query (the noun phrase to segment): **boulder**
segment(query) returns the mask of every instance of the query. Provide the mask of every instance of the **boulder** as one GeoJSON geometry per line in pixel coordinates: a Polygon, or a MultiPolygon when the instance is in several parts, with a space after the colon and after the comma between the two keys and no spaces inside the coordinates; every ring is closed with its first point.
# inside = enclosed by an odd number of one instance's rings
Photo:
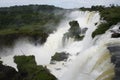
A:
{"type": "Polygon", "coordinates": [[[85,34],[88,29],[89,28],[84,28],[81,30],[81,34],[85,34]]]}
{"type": "Polygon", "coordinates": [[[14,80],[15,77],[17,73],[17,71],[13,68],[9,66],[6,66],[2,64],[2,61],[0,61],[0,80],[14,80]]]}
{"type": "Polygon", "coordinates": [[[114,33],[110,36],[113,38],[119,38],[120,37],[120,33],[114,33]]]}
{"type": "Polygon", "coordinates": [[[62,52],[60,53],[56,52],[54,56],[53,55],[51,61],[66,61],[68,59],[69,55],[68,53],[62,52]]]}
{"type": "Polygon", "coordinates": [[[73,21],[69,22],[70,27],[71,26],[69,30],[69,33],[71,33],[71,35],[75,36],[80,34],[81,33],[81,29],[78,22],[76,21],[73,21]]]}
{"type": "Polygon", "coordinates": [[[65,42],[65,40],[70,38],[74,38],[74,40],[81,40],[85,37],[84,36],[80,36],[81,32],[81,29],[78,22],[76,21],[71,21],[70,23],[69,21],[70,28],[67,33],[65,33],[63,38],[63,42],[65,42]]]}
{"type": "Polygon", "coordinates": [[[111,37],[114,38],[119,38],[120,36],[120,27],[116,28],[118,29],[112,29],[110,30],[112,33],[111,37]]]}
{"type": "Polygon", "coordinates": [[[115,75],[114,80],[120,80],[120,75],[119,77],[120,73],[120,46],[118,45],[111,45],[113,46],[109,46],[108,49],[112,55],[111,57],[111,61],[115,66],[115,75]]]}

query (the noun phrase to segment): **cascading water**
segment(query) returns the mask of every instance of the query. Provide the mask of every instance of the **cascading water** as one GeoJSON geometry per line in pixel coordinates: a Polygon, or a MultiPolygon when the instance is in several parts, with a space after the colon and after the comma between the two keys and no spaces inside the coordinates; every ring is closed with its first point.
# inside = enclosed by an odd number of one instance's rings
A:
{"type": "MultiPolygon", "coordinates": [[[[58,71],[54,70],[54,66],[53,64],[52,68],[48,66],[48,68],[52,70],[52,73],[56,75],[60,80],[73,80],[73,79],[75,80],[75,76],[80,73],[78,73],[73,69],[78,69],[77,71],[79,71],[80,66],[79,66],[80,64],[85,67],[89,67],[89,65],[87,65],[87,62],[90,63],[88,62],[90,61],[86,61],[86,65],[84,62],[84,60],[88,60],[89,59],[86,59],[90,57],[87,57],[91,55],[92,56],[96,53],[91,54],[92,52],[91,53],[87,53],[83,55],[82,54],[83,51],[88,50],[88,52],[89,52],[88,48],[92,46],[92,39],[91,35],[94,30],[95,30],[97,25],[94,24],[97,23],[99,24],[100,22],[100,17],[98,12],[76,12],[79,14],[77,15],[73,13],[76,16],[80,16],[74,20],[77,20],[78,21],[81,28],[85,28],[87,27],[88,29],[83,40],[81,41],[74,41],[75,40],[70,38],[69,39],[68,38],[66,42],[67,46],[63,49],[64,52],[69,53],[71,54],[69,55],[71,55],[66,63],[62,62],[67,66],[67,68],[63,66],[61,62],[61,66],[63,67],[60,67],[60,64],[57,64],[56,63],[55,68],[57,67],[62,69],[58,71]],[[76,58],[77,56],[75,56],[79,53],[80,55],[82,55],[80,56],[85,58],[80,58],[81,60],[79,60],[79,57],[78,57],[77,61],[73,61],[69,62],[69,60],[72,60],[76,58]],[[73,66],[69,69],[69,65],[70,67],[72,62],[73,64],[71,65],[74,65],[75,63],[77,64],[73,67],[73,66]],[[67,73],[67,69],[70,70],[71,72],[68,71],[67,73]],[[82,64],[82,60],[83,61],[84,64],[82,64]],[[70,43],[70,41],[73,41],[73,42],[70,43]],[[64,75],[66,76],[62,76],[62,74],[64,75]],[[73,77],[73,78],[68,78],[71,77],[73,77]],[[75,74],[74,77],[73,74],[75,74]],[[79,62],[77,63],[75,62],[79,62]],[[57,65],[59,66],[56,66],[57,65]]],[[[86,79],[82,79],[82,78],[79,80],[84,80],[86,79]]],[[[83,77],[85,77],[84,75],[83,77]]],[[[95,64],[95,61],[94,62],[95,64]]]]}
{"type": "MultiPolygon", "coordinates": [[[[95,26],[95,22],[93,21],[96,21],[95,16],[98,13],[95,13],[94,16],[93,15],[91,19],[89,19],[90,21],[91,26],[89,28],[85,36],[85,37],[82,42],[77,44],[77,45],[81,45],[81,43],[83,47],[82,48],[77,57],[72,63],[73,64],[70,64],[67,70],[63,75],[63,76],[60,77],[59,80],[112,80],[114,76],[114,66],[111,62],[111,56],[108,49],[107,50],[108,45],[112,43],[115,44],[113,43],[118,43],[119,41],[119,39],[115,40],[117,39],[113,39],[111,38],[111,34],[108,30],[103,36],[98,37],[97,40],[96,42],[96,40],[92,40],[91,38],[91,34],[97,26],[95,26]],[[97,44],[92,44],[95,43],[97,44]]],[[[99,22],[99,14],[97,17],[97,21],[99,22]]]]}
{"type": "Polygon", "coordinates": [[[27,40],[25,39],[21,39],[17,41],[13,49],[14,50],[11,50],[5,53],[12,53],[11,55],[3,56],[2,57],[3,64],[6,64],[11,66],[16,67],[16,64],[14,64],[13,56],[18,55],[35,55],[36,60],[37,64],[44,65],[49,64],[50,62],[51,56],[53,56],[57,50],[61,49],[62,45],[62,38],[65,32],[66,33],[70,27],[68,23],[69,23],[69,21],[77,19],[79,15],[82,16],[86,16],[87,14],[87,13],[76,11],[72,12],[67,14],[67,18],[61,22],[59,26],[58,27],[57,31],[53,32],[55,33],[50,34],[48,38],[47,39],[47,40],[44,45],[36,46],[31,43],[27,40]]]}
{"type": "Polygon", "coordinates": [[[110,33],[109,32],[98,38],[98,40],[92,40],[91,34],[97,27],[100,23],[100,16],[98,12],[93,12],[85,11],[87,12],[79,11],[74,11],[68,14],[67,17],[68,18],[61,22],[58,28],[54,33],[50,34],[48,38],[44,45],[36,46],[30,43],[28,42],[30,41],[23,40],[18,41],[11,52],[14,54],[7,56],[3,56],[2,59],[3,63],[14,67],[16,68],[16,66],[13,61],[13,56],[18,55],[35,55],[36,60],[37,64],[42,65],[47,65],[47,66],[56,77],[60,80],[110,80],[113,78],[114,74],[114,67],[110,61],[110,56],[111,56],[108,50],[107,51],[107,46],[110,42],[111,43],[110,33]],[[65,41],[65,45],[66,46],[62,47],[62,39],[65,33],[68,32],[69,27],[70,29],[69,22],[73,20],[77,20],[81,28],[88,28],[88,29],[83,40],[79,41],[74,41],[73,37],[68,39],[65,41]],[[71,55],[67,60],[66,62],[58,62],[54,65],[49,64],[52,56],[58,51],[63,51],[68,53],[71,55]],[[60,67],[62,69],[60,70],[55,70],[56,67],[60,67]],[[62,64],[64,63],[65,65],[62,64]]]}
{"type": "MultiPolygon", "coordinates": [[[[76,57],[77,58],[72,60],[70,64],[68,64],[69,62],[69,58],[67,62],[66,61],[66,66],[61,67],[61,71],[56,71],[52,70],[55,75],[60,79],[58,80],[112,80],[114,75],[114,66],[111,62],[111,56],[107,48],[107,44],[111,43],[112,42],[107,40],[112,38],[110,38],[110,32],[109,35],[107,35],[105,33],[104,37],[99,37],[97,43],[96,40],[92,40],[91,34],[97,27],[100,23],[100,18],[99,13],[95,12],[86,12],[84,13],[88,16],[83,16],[76,19],[79,23],[81,27],[87,27],[88,29],[83,40],[81,41],[75,41],[70,44],[62,51],[64,51],[71,54],[71,55],[76,57]],[[94,45],[92,44],[96,42],[96,44],[94,45]],[[77,57],[76,54],[79,53],[79,54],[77,57]],[[83,22],[83,23],[80,22],[84,21],[83,22]],[[67,65],[67,69],[66,67],[67,65]],[[98,25],[95,25],[96,24],[98,25]]],[[[72,39],[70,37],[70,40],[68,38],[68,42],[72,39]]],[[[58,65],[60,67],[59,63],[54,66],[58,65]]],[[[52,67],[53,69],[53,66],[52,67]]]]}

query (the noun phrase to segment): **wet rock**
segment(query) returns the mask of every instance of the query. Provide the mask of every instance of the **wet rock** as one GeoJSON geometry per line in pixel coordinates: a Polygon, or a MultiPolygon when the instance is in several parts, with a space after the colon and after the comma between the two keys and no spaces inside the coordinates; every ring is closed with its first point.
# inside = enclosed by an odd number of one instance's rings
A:
{"type": "Polygon", "coordinates": [[[17,73],[17,71],[13,68],[12,67],[3,65],[1,61],[0,62],[0,80],[13,80],[17,73]]]}
{"type": "Polygon", "coordinates": [[[61,68],[54,68],[57,70],[61,70],[61,68]]]}
{"type": "Polygon", "coordinates": [[[69,55],[68,53],[62,52],[60,53],[55,53],[54,57],[53,55],[51,61],[66,61],[68,59],[69,55]]]}
{"type": "MultiPolygon", "coordinates": [[[[65,42],[65,40],[70,38],[74,38],[75,41],[82,40],[84,38],[84,34],[83,36],[80,36],[81,32],[81,29],[78,22],[76,21],[71,21],[70,23],[69,21],[70,28],[67,33],[64,34],[63,41],[64,42],[65,42]]],[[[85,32],[85,31],[86,30],[82,31],[85,32]]],[[[64,44],[64,43],[63,43],[63,44],[64,44]]]]}
{"type": "Polygon", "coordinates": [[[112,63],[115,64],[115,75],[114,80],[120,80],[120,75],[119,77],[120,73],[120,46],[118,45],[111,45],[113,46],[109,46],[108,49],[112,55],[111,60],[112,63]]]}
{"type": "Polygon", "coordinates": [[[114,30],[115,29],[110,30],[112,33],[111,37],[114,38],[119,38],[120,36],[120,27],[118,27],[118,28],[114,30]]]}
{"type": "Polygon", "coordinates": [[[96,26],[98,23],[95,23],[96,26]]]}
{"type": "Polygon", "coordinates": [[[78,22],[76,21],[71,21],[72,22],[69,22],[70,27],[71,26],[69,30],[69,31],[71,34],[72,35],[77,35],[81,33],[81,29],[78,22]]]}
{"type": "Polygon", "coordinates": [[[55,61],[51,61],[51,62],[49,63],[53,65],[57,63],[55,61]]]}
{"type": "Polygon", "coordinates": [[[110,36],[113,38],[119,38],[120,37],[120,33],[114,33],[110,36]]]}
{"type": "Polygon", "coordinates": [[[118,45],[112,45],[108,47],[108,49],[111,53],[113,55],[119,56],[120,54],[120,46],[118,45]]]}
{"type": "Polygon", "coordinates": [[[85,34],[88,29],[89,28],[84,28],[81,30],[81,34],[85,34]]]}
{"type": "Polygon", "coordinates": [[[112,55],[111,60],[111,62],[115,64],[117,59],[115,55],[112,55]]]}

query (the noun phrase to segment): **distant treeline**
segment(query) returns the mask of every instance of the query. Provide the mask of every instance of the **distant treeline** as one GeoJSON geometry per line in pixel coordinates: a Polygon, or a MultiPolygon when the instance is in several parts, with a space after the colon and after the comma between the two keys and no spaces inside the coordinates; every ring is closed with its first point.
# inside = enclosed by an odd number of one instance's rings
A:
{"type": "Polygon", "coordinates": [[[19,6],[5,7],[1,7],[0,10],[0,44],[1,44],[0,46],[6,44],[4,45],[9,45],[10,43],[10,46],[13,41],[14,43],[14,40],[19,38],[20,37],[26,37],[24,36],[35,38],[33,39],[38,40],[38,38],[41,38],[41,42],[45,42],[45,41],[49,34],[55,30],[56,30],[56,25],[58,25],[58,24],[64,16],[63,16],[65,12],[65,10],[61,8],[53,6],[45,5],[22,5],[24,6],[19,6]]]}
{"type": "Polygon", "coordinates": [[[17,27],[21,27],[25,25],[36,23],[40,23],[42,25],[46,24],[46,22],[51,22],[58,23],[61,17],[58,17],[58,15],[55,15],[55,10],[57,13],[57,10],[62,10],[62,8],[54,7],[55,6],[41,5],[31,5],[27,6],[14,6],[10,7],[0,8],[0,29],[6,28],[17,27]]]}

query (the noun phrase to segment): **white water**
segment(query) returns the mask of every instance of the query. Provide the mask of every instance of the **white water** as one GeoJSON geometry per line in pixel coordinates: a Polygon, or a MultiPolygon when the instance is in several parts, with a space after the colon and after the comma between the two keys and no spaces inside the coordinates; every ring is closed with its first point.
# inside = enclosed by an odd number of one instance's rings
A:
{"type": "MultiPolygon", "coordinates": [[[[109,45],[114,44],[120,44],[120,38],[111,38],[111,33],[108,29],[108,31],[106,31],[106,33],[101,36],[97,36],[97,40],[98,41],[94,40],[90,42],[95,44],[93,44],[89,47],[88,48],[83,50],[72,63],[73,64],[70,64],[68,69],[67,70],[63,75],[63,76],[60,77],[59,80],[113,80],[114,74],[115,74],[114,71],[114,66],[111,62],[111,56],[107,48],[109,45]]],[[[115,28],[119,28],[119,25],[115,25],[113,28],[113,29],[115,28]]]]}
{"type": "MultiPolygon", "coordinates": [[[[81,17],[76,19],[82,27],[86,27],[88,28],[88,32],[87,30],[84,40],[83,38],[83,41],[79,41],[73,42],[67,46],[66,47],[63,51],[65,51],[71,54],[73,56],[69,58],[67,62],[63,62],[66,65],[62,65],[62,62],[61,62],[55,63],[57,64],[49,67],[52,71],[53,74],[57,76],[59,80],[112,80],[112,79],[114,75],[114,65],[110,62],[110,58],[111,56],[108,50],[107,49],[107,45],[113,41],[114,42],[118,42],[119,40],[115,41],[113,40],[117,40],[116,39],[112,40],[112,38],[110,38],[111,33],[109,33],[109,32],[100,37],[97,42],[95,41],[97,40],[92,40],[91,35],[93,31],[94,31],[97,26],[95,23],[98,23],[99,26],[100,20],[100,18],[99,13],[95,12],[86,12],[87,17],[82,15],[82,19],[81,17]],[[61,68],[61,70],[60,71],[56,71],[54,68],[54,67],[61,68]],[[69,59],[74,60],[70,62],[69,63],[69,59]],[[94,46],[93,43],[97,43],[94,46]],[[77,57],[76,54],[79,53],[79,54],[77,57]],[[82,20],[84,22],[81,24],[82,20]]],[[[68,39],[68,44],[71,40],[72,39],[68,39]]]]}
{"type": "Polygon", "coordinates": [[[13,61],[13,56],[16,55],[24,55],[22,54],[29,55],[35,55],[36,60],[37,64],[45,65],[49,66],[48,67],[55,76],[60,80],[104,80],[104,78],[108,78],[109,76],[114,75],[114,71],[113,70],[114,66],[110,63],[110,56],[109,52],[106,47],[108,46],[106,45],[112,42],[118,42],[110,38],[110,33],[106,33],[105,35],[100,37],[97,42],[94,40],[92,40],[91,35],[94,30],[95,30],[97,25],[94,24],[96,23],[100,24],[100,17],[98,12],[87,12],[75,11],[70,13],[69,12],[68,18],[61,22],[56,32],[53,33],[49,35],[45,44],[44,45],[34,46],[33,44],[26,40],[22,40],[18,41],[17,42],[12,51],[11,49],[10,52],[11,53],[13,54],[8,56],[3,56],[2,59],[3,63],[14,67],[16,68],[16,64],[13,61]],[[71,39],[71,38],[66,41],[66,44],[64,48],[62,46],[62,40],[63,34],[67,32],[70,26],[69,26],[68,22],[72,20],[77,20],[81,28],[83,28],[87,27],[88,29],[83,40],[81,41],[74,41],[74,39],[71,39]],[[64,51],[70,53],[71,55],[68,60],[67,62],[59,62],[55,64],[57,65],[49,65],[51,57],[52,56],[58,51],[64,51]],[[58,71],[54,69],[56,68],[60,68],[58,67],[62,68],[62,69],[58,71]],[[110,71],[111,74],[106,74],[110,71]],[[76,54],[79,53],[79,54],[77,57],[76,54]],[[65,63],[65,65],[61,65],[64,63],[65,63]],[[95,43],[95,45],[92,44],[95,43]],[[70,60],[72,61],[69,61],[70,60]]]}
{"type": "MultiPolygon", "coordinates": [[[[80,59],[81,59],[80,63],[79,62],[79,60],[76,60],[72,62],[73,61],[68,61],[70,60],[74,60],[76,58],[76,54],[79,53],[81,53],[87,49],[92,46],[92,40],[91,35],[94,30],[95,30],[97,25],[95,27],[95,23],[98,23],[99,25],[100,19],[99,13],[95,12],[78,12],[79,15],[77,15],[73,14],[76,16],[80,16],[74,20],[77,20],[79,23],[80,27],[85,28],[83,27],[87,27],[88,29],[85,36],[83,40],[81,41],[71,42],[75,39],[71,39],[71,38],[66,41],[67,43],[65,44],[67,44],[65,48],[62,50],[69,53],[73,56],[70,56],[67,62],[63,62],[66,65],[62,65],[62,62],[60,64],[59,62],[52,66],[49,66],[47,67],[53,71],[51,72],[61,80],[74,80],[76,79],[71,77],[75,77],[80,73],[75,72],[80,70],[78,70],[79,68],[80,67],[76,67],[80,64],[83,65],[84,67],[88,64],[86,62],[86,65],[82,64],[82,60],[84,64],[84,58],[85,58],[83,54],[83,57],[82,55],[80,59]],[[61,68],[62,70],[57,71],[56,69],[55,71],[56,66],[57,68],[61,68]],[[72,66],[70,69],[69,66],[72,66]],[[75,65],[74,67],[71,65],[75,65]],[[66,70],[70,70],[70,72],[68,71],[66,70]],[[75,76],[72,75],[75,74],[75,76]],[[66,76],[61,76],[64,75],[66,76]],[[75,68],[76,70],[74,70],[75,68]],[[66,67],[67,66],[69,67],[66,67]]],[[[86,58],[85,60],[89,60],[87,59],[89,55],[94,56],[90,54],[93,52],[89,53],[86,53],[86,58]]]]}
{"type": "MultiPolygon", "coordinates": [[[[7,49],[7,52],[5,52],[12,55],[6,55],[2,56],[3,65],[4,64],[8,64],[6,65],[12,66],[16,68],[16,65],[13,60],[13,56],[18,55],[35,55],[36,60],[37,64],[46,65],[50,63],[51,56],[53,56],[54,55],[56,51],[60,50],[62,47],[62,38],[64,33],[67,32],[70,26],[69,25],[69,21],[76,20],[81,17],[83,16],[87,16],[87,12],[83,12],[75,11],[67,14],[67,18],[61,22],[59,26],[58,27],[57,31],[53,32],[55,33],[50,34],[48,38],[47,39],[46,43],[43,45],[36,46],[31,43],[26,39],[21,39],[17,41],[13,49],[11,50],[12,49],[7,49]]],[[[81,21],[83,21],[83,19],[88,19],[84,17],[83,18],[81,21]]],[[[80,26],[83,27],[83,25],[80,26]]]]}

